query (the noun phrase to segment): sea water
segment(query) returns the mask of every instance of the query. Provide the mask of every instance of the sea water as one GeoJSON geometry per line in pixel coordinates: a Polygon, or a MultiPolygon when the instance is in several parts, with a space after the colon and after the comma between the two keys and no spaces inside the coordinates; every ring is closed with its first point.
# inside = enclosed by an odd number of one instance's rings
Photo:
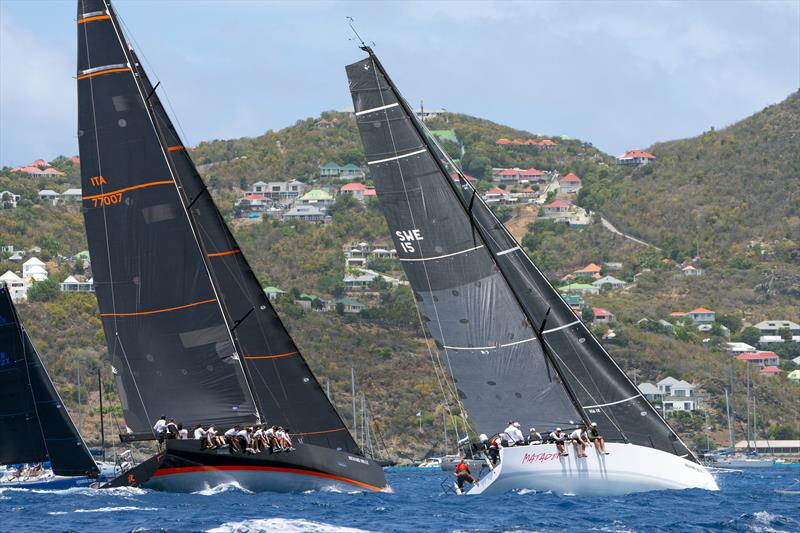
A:
{"type": "Polygon", "coordinates": [[[250,493],[234,485],[211,487],[195,494],[173,494],[133,488],[98,490],[83,488],[55,490],[0,489],[0,531],[10,533],[64,531],[89,532],[126,531],[293,532],[351,532],[374,531],[422,532],[550,531],[659,532],[663,531],[800,532],[800,496],[780,495],[774,491],[792,485],[800,470],[775,468],[717,475],[720,492],[698,490],[649,492],[621,497],[591,498],[527,491],[498,496],[460,497],[442,489],[452,484],[453,475],[438,471],[389,471],[386,475],[395,493],[357,493],[313,492],[292,494],[250,493]]]}

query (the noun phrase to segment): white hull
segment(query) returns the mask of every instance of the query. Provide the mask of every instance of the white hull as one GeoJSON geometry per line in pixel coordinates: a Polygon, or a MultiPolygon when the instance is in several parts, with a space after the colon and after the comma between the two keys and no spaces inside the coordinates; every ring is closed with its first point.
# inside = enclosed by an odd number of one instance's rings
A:
{"type": "Polygon", "coordinates": [[[229,485],[252,492],[301,492],[311,490],[323,491],[356,492],[363,491],[363,488],[352,483],[341,481],[328,477],[303,474],[257,470],[209,469],[198,471],[154,476],[143,485],[146,488],[163,491],[188,493],[202,491],[225,485],[229,485]]]}
{"type": "Polygon", "coordinates": [[[548,444],[503,448],[501,452],[501,460],[497,467],[482,478],[467,494],[501,494],[509,491],[523,489],[586,496],[609,496],[657,490],[698,488],[709,490],[719,490],[715,480],[703,466],[674,455],[656,449],[629,444],[607,443],[606,448],[610,455],[602,455],[593,447],[587,449],[588,458],[578,458],[575,449],[571,444],[567,446],[568,456],[560,456],[554,444],[548,444]]]}

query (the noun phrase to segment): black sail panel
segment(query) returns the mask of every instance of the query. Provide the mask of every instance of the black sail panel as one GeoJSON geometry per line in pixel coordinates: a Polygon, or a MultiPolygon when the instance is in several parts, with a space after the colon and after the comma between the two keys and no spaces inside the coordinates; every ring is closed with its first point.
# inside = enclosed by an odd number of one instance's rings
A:
{"type": "Polygon", "coordinates": [[[425,322],[451,375],[475,428],[480,432],[492,433],[502,430],[510,418],[527,425],[544,429],[567,424],[579,418],[556,375],[549,367],[535,332],[496,266],[482,237],[472,229],[466,212],[456,203],[447,177],[443,176],[426,144],[415,130],[408,115],[377,65],[369,58],[348,66],[347,71],[359,129],[381,207],[386,217],[399,258],[408,277],[425,322]]]}
{"type": "Polygon", "coordinates": [[[26,332],[20,323],[7,290],[1,287],[0,292],[0,437],[0,464],[50,461],[54,474],[66,476],[80,476],[99,470],[76,428],[26,332]]]}
{"type": "MultiPolygon", "coordinates": [[[[262,417],[269,424],[281,425],[307,443],[355,452],[360,450],[345,425],[314,376],[268,299],[197,171],[173,124],[155,92],[150,99],[180,181],[207,257],[210,268],[248,373],[262,417]]],[[[142,73],[146,89],[150,84],[142,73]]]]}
{"type": "Polygon", "coordinates": [[[39,462],[47,460],[47,451],[36,411],[36,404],[31,390],[27,357],[13,305],[8,291],[4,286],[0,288],[0,464],[10,464],[28,462],[39,462]]]}
{"type": "MultiPolygon", "coordinates": [[[[529,386],[532,394],[542,390],[541,374],[547,370],[559,372],[560,384],[571,396],[571,409],[565,408],[564,397],[551,407],[561,415],[597,421],[607,439],[654,447],[677,455],[694,457],[674,432],[640,393],[559,295],[456,168],[457,181],[452,181],[448,158],[438,147],[395,90],[377,58],[368,50],[370,57],[347,67],[357,120],[380,200],[401,257],[408,246],[421,258],[468,253],[469,267],[464,269],[474,276],[478,271],[490,269],[503,279],[501,285],[511,294],[516,305],[497,309],[488,302],[478,306],[478,313],[493,315],[514,309],[530,331],[531,325],[538,329],[544,323],[543,340],[549,349],[550,365],[542,363],[523,374],[509,374],[506,369],[486,368],[483,376],[505,384],[518,381],[529,386]],[[405,202],[382,197],[382,190],[401,197],[405,202]],[[404,213],[417,213],[413,219],[404,213]],[[421,229],[419,237],[412,230],[421,229]]],[[[412,267],[407,254],[404,265],[422,308],[426,310],[425,287],[430,284],[433,260],[420,261],[427,268],[412,267]]],[[[438,275],[451,283],[463,276],[462,270],[446,268],[438,275]]],[[[424,311],[434,337],[441,320],[424,311]]],[[[449,364],[454,377],[458,381],[459,369],[450,356],[449,364]]],[[[463,303],[453,302],[453,312],[469,310],[463,303]]],[[[462,331],[458,339],[464,343],[473,332],[462,331]]],[[[536,413],[540,406],[528,406],[536,413]]]]}
{"type": "Polygon", "coordinates": [[[189,425],[199,422],[223,425],[256,420],[256,406],[205,264],[152,122],[145,106],[145,98],[123,47],[128,46],[104,0],[78,0],[78,80],[79,134],[84,216],[98,302],[127,425],[134,432],[150,431],[154,421],[163,414],[189,425]]]}

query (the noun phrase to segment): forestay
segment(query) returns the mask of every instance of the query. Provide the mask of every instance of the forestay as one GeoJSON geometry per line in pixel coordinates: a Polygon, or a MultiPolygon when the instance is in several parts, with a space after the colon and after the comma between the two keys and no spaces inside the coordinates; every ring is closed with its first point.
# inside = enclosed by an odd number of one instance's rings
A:
{"type": "Polygon", "coordinates": [[[568,419],[597,421],[607,439],[648,446],[693,459],[693,455],[582,323],[438,146],[402,99],[370,48],[368,58],[347,67],[358,124],[378,195],[400,257],[431,332],[436,339],[466,405],[479,430],[495,431],[505,418],[536,421],[542,412],[558,414],[547,418],[549,423],[568,419]],[[528,339],[543,326],[543,342],[549,349],[549,358],[543,357],[539,342],[512,343],[528,339]],[[498,387],[494,405],[485,402],[493,387],[498,387]],[[480,350],[453,350],[464,346],[484,348],[480,350]],[[507,344],[516,348],[509,353],[501,351],[507,344]]]}
{"type": "Polygon", "coordinates": [[[66,476],[81,476],[99,471],[97,466],[68,414],[64,405],[25,330],[19,320],[8,290],[1,286],[0,291],[0,464],[11,464],[50,461],[54,474],[66,476]]]}

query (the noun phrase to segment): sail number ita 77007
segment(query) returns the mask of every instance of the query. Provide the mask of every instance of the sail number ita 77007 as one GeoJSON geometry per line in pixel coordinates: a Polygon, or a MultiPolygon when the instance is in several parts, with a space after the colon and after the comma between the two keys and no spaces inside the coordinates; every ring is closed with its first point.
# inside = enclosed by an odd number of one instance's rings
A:
{"type": "Polygon", "coordinates": [[[400,244],[400,246],[404,252],[415,252],[416,250],[414,245],[414,241],[419,241],[424,240],[419,229],[414,229],[410,230],[399,230],[394,232],[400,244]]]}

